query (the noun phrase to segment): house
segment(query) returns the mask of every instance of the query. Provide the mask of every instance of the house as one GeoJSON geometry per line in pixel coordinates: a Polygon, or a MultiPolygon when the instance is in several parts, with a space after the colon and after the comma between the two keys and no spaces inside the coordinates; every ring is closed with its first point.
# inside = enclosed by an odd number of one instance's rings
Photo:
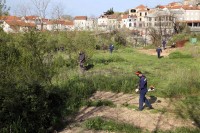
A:
{"type": "Polygon", "coordinates": [[[36,25],[32,23],[26,23],[20,20],[16,21],[15,20],[11,21],[9,20],[5,20],[5,22],[4,20],[2,24],[1,22],[1,26],[5,32],[10,33],[25,32],[31,29],[35,29],[36,27],[36,25]]]}
{"type": "Polygon", "coordinates": [[[97,22],[95,18],[88,18],[86,22],[86,30],[88,30],[93,31],[97,26],[97,22]]]}
{"type": "Polygon", "coordinates": [[[127,14],[123,15],[122,14],[121,22],[121,26],[119,27],[124,28],[125,27],[132,30],[134,28],[137,26],[137,17],[132,15],[131,16],[127,14]]]}
{"type": "Polygon", "coordinates": [[[118,21],[117,21],[119,16],[117,14],[113,14],[111,15],[107,15],[108,19],[108,24],[107,22],[108,26],[107,24],[107,30],[111,31],[117,29],[118,27],[118,21]]]}
{"type": "Polygon", "coordinates": [[[86,28],[87,16],[76,16],[74,19],[74,26],[76,30],[85,30],[86,28]]]}
{"type": "Polygon", "coordinates": [[[46,24],[47,25],[46,28],[47,26],[46,30],[51,31],[70,31],[74,30],[74,23],[71,21],[57,20],[49,20],[51,21],[47,21],[46,24]]]}
{"type": "Polygon", "coordinates": [[[66,21],[65,24],[65,29],[68,31],[73,31],[74,29],[74,25],[73,21],[66,21]]]}
{"type": "Polygon", "coordinates": [[[97,23],[97,25],[99,30],[107,30],[108,24],[108,16],[106,15],[102,15],[98,18],[97,23]]]}
{"type": "Polygon", "coordinates": [[[132,15],[137,17],[137,23],[139,24],[136,26],[140,28],[145,27],[146,21],[146,17],[148,14],[150,10],[149,8],[143,5],[140,5],[135,8],[129,9],[129,15],[132,15]]]}

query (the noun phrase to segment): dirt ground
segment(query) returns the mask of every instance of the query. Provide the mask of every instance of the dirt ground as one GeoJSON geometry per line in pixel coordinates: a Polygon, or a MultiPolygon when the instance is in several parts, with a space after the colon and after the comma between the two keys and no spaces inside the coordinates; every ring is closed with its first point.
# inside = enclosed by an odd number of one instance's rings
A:
{"type": "Polygon", "coordinates": [[[160,98],[153,96],[153,92],[148,92],[150,93],[150,97],[148,97],[154,108],[153,110],[149,110],[145,109],[142,111],[137,111],[134,109],[123,106],[124,103],[127,103],[136,107],[138,106],[139,96],[136,94],[131,94],[115,93],[109,92],[97,91],[91,98],[91,100],[108,100],[113,101],[113,103],[118,106],[112,108],[107,106],[93,107],[83,107],[79,112],[75,119],[75,123],[73,123],[67,127],[62,131],[59,133],[103,133],[107,131],[98,131],[100,132],[89,130],[89,131],[84,129],[80,126],[76,126],[79,125],[84,121],[90,118],[99,116],[121,122],[123,122],[137,126],[145,130],[154,131],[159,130],[157,129],[166,130],[171,130],[178,127],[194,127],[194,126],[190,120],[184,120],[178,117],[176,117],[172,110],[173,110],[174,106],[170,103],[174,102],[169,99],[160,98]]]}
{"type": "MultiPolygon", "coordinates": [[[[180,48],[171,48],[169,47],[164,50],[162,50],[161,56],[167,57],[170,53],[176,51],[178,49],[182,49],[180,48]]],[[[142,49],[138,50],[139,52],[144,53],[150,55],[157,55],[156,50],[157,49],[142,49]]]]}

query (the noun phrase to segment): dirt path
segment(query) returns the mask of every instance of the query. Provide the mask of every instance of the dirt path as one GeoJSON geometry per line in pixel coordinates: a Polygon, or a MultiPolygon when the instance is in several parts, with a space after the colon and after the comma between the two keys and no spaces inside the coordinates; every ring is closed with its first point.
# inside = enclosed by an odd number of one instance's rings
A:
{"type": "MultiPolygon", "coordinates": [[[[138,106],[138,95],[128,94],[118,93],[118,94],[110,92],[103,92],[97,91],[91,98],[91,100],[110,100],[114,102],[117,106],[118,107],[113,108],[104,106],[98,107],[83,107],[79,112],[75,119],[76,123],[80,123],[88,119],[89,118],[100,116],[105,118],[112,119],[116,121],[128,123],[140,127],[145,130],[154,131],[159,129],[164,130],[170,130],[179,127],[195,127],[192,125],[192,121],[188,120],[184,120],[176,117],[170,110],[173,110],[172,101],[169,100],[171,99],[158,98],[153,96],[149,97],[150,101],[155,109],[153,110],[148,110],[144,109],[143,111],[138,111],[123,106],[124,103],[127,103],[131,105],[138,106]]],[[[61,133],[76,133],[80,132],[87,133],[91,133],[95,131],[87,131],[80,127],[74,126],[69,126],[69,127],[62,131],[61,133]]],[[[152,94],[154,93],[152,92],[148,92],[152,94]]],[[[101,131],[101,133],[105,132],[101,131]]]]}
{"type": "MultiPolygon", "coordinates": [[[[182,49],[180,48],[168,48],[164,50],[162,50],[161,56],[167,57],[165,56],[167,56],[172,52],[176,51],[178,49],[182,49]]],[[[150,55],[157,55],[156,50],[154,49],[142,49],[138,50],[139,52],[144,53],[150,55]]]]}

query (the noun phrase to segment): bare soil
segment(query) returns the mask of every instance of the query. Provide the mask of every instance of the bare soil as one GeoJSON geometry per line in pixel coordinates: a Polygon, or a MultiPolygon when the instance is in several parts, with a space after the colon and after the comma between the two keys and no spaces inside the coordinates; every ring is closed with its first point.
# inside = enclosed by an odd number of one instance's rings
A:
{"type": "MultiPolygon", "coordinates": [[[[112,108],[107,106],[95,107],[84,107],[80,110],[75,119],[75,122],[70,125],[60,132],[61,133],[104,133],[107,131],[99,131],[87,130],[81,127],[80,124],[81,123],[86,120],[90,118],[100,116],[109,119],[134,125],[148,131],[167,130],[172,130],[178,127],[186,127],[193,128],[192,121],[190,120],[182,119],[179,117],[177,117],[173,111],[174,109],[173,102],[175,102],[171,99],[157,98],[159,97],[151,96],[147,97],[150,101],[152,105],[155,108],[152,110],[147,110],[146,108],[142,111],[136,111],[135,109],[122,106],[125,104],[124,103],[135,106],[136,107],[138,106],[139,96],[136,94],[131,94],[115,93],[109,92],[97,91],[91,98],[91,100],[108,100],[113,101],[113,103],[118,106],[112,108]]],[[[149,95],[153,95],[153,92],[149,92],[149,95]]]]}
{"type": "MultiPolygon", "coordinates": [[[[166,48],[168,49],[162,50],[161,56],[167,57],[170,53],[176,51],[178,49],[183,49],[181,48],[168,48],[170,47],[166,48]]],[[[150,55],[157,55],[156,50],[157,49],[142,49],[138,50],[139,52],[144,53],[150,55]]]]}

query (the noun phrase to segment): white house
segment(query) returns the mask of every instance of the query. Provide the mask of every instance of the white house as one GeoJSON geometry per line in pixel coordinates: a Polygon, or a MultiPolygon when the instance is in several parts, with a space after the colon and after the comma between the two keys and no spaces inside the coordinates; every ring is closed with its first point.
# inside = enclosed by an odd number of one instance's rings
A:
{"type": "Polygon", "coordinates": [[[102,15],[98,18],[97,25],[99,29],[100,30],[106,30],[108,25],[108,16],[106,15],[102,15]]]}
{"type": "Polygon", "coordinates": [[[30,23],[26,23],[22,21],[14,21],[4,20],[6,21],[2,21],[1,26],[5,32],[10,33],[24,32],[30,30],[30,29],[34,29],[36,28],[35,24],[30,23]]]}
{"type": "Polygon", "coordinates": [[[74,26],[76,30],[85,30],[86,29],[87,17],[88,16],[76,16],[74,19],[74,26]]]}

